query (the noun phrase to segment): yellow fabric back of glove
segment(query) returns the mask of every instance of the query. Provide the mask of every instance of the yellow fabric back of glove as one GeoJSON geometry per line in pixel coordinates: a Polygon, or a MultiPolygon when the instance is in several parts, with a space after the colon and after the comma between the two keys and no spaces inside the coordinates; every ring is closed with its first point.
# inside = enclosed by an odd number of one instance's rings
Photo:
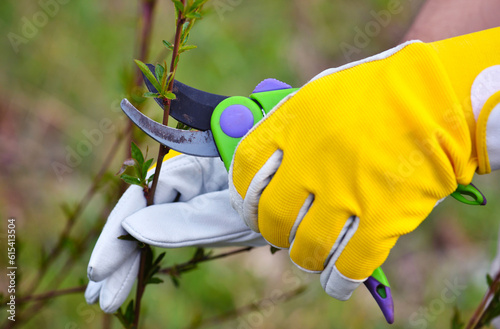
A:
{"type": "Polygon", "coordinates": [[[429,214],[438,200],[447,196],[456,189],[457,183],[468,185],[477,167],[476,149],[474,145],[475,124],[470,105],[470,87],[476,75],[485,68],[500,62],[500,49],[490,50],[491,39],[500,40],[500,28],[431,44],[412,43],[387,58],[361,64],[312,81],[260,123],[258,127],[242,140],[235,154],[232,180],[239,194],[244,198],[249,185],[256,173],[277,149],[283,150],[283,161],[270,183],[264,190],[259,203],[258,223],[260,231],[269,242],[279,247],[289,247],[289,235],[300,208],[309,194],[314,194],[314,202],[298,228],[290,255],[295,263],[308,270],[321,271],[330,251],[347,219],[354,214],[360,218],[359,228],[337,261],[336,266],[342,274],[351,279],[363,279],[369,276],[375,268],[381,265],[399,236],[414,230],[429,214]]]}

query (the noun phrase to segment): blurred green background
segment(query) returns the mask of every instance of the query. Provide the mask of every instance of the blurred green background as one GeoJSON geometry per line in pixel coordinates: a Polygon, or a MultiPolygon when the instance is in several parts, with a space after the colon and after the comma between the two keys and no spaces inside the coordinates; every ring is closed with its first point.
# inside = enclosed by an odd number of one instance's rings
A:
{"type": "MultiPolygon", "coordinates": [[[[0,29],[2,33],[0,52],[0,180],[1,250],[6,250],[6,219],[13,216],[17,220],[18,288],[22,292],[36,275],[43,254],[52,248],[65,224],[62,204],[73,206],[82,198],[126,121],[118,106],[119,101],[126,96],[124,81],[133,72],[138,11],[138,1],[61,1],[44,22],[40,14],[48,2],[4,0],[0,2],[0,29]],[[84,133],[98,128],[102,120],[111,120],[116,131],[104,133],[104,138],[63,171],[56,171],[57,164],[68,165],[67,156],[89,137],[84,133]],[[34,30],[26,26],[38,23],[34,30]]],[[[390,16],[390,20],[359,47],[353,56],[345,56],[340,46],[343,42],[355,46],[356,34],[376,19],[374,14],[387,9],[391,1],[381,0],[330,1],[326,0],[211,0],[206,6],[206,16],[192,30],[190,42],[199,48],[182,55],[176,77],[185,83],[210,92],[232,95],[247,95],[263,78],[274,77],[299,87],[322,70],[374,54],[398,44],[417,13],[422,1],[401,1],[401,11],[390,16]]],[[[143,303],[142,328],[188,328],[191,323],[201,321],[271,296],[272,291],[286,292],[306,284],[305,292],[287,301],[260,307],[253,311],[207,327],[222,328],[388,328],[378,308],[364,288],[358,289],[349,302],[340,302],[328,297],[322,290],[317,276],[300,272],[289,261],[284,250],[272,256],[267,247],[245,254],[202,264],[198,270],[182,275],[178,289],[167,279],[163,285],[148,287],[143,303]]],[[[486,290],[485,276],[496,251],[500,191],[498,173],[474,180],[491,202],[485,207],[471,207],[449,198],[413,233],[400,239],[384,266],[392,286],[396,307],[396,321],[392,328],[448,328],[455,305],[467,319],[486,290]],[[450,284],[457,286],[456,294],[442,295],[450,284]]],[[[87,306],[81,293],[53,299],[21,328],[122,328],[116,320],[105,319],[98,306],[87,306]]],[[[103,208],[119,196],[109,194],[118,179],[113,176],[126,156],[124,145],[111,166],[107,186],[92,201],[78,221],[72,236],[76,240],[95,223],[103,220],[103,208]]],[[[155,10],[149,62],[166,59],[162,39],[172,39],[174,26],[173,4],[165,0],[159,2],[155,10]]],[[[77,257],[75,267],[60,282],[60,289],[86,283],[86,269],[91,247],[77,257]]],[[[69,239],[64,253],[51,269],[37,294],[51,289],[51,280],[61,274],[65,260],[76,254],[69,239]]],[[[193,249],[167,251],[165,266],[190,259],[193,249]]],[[[136,139],[155,156],[157,146],[136,131],[136,139]]],[[[145,112],[159,121],[161,114],[148,99],[145,112]]],[[[2,292],[6,293],[7,277],[2,275],[0,281],[2,292]]],[[[2,309],[0,322],[6,320],[6,311],[2,309]]],[[[1,256],[2,269],[6,267],[6,256],[1,256]]]]}

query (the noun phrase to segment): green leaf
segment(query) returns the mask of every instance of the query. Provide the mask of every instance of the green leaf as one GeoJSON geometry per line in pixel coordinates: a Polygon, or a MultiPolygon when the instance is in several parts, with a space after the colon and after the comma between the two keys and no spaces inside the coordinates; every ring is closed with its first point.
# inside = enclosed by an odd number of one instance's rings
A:
{"type": "Polygon", "coordinates": [[[147,284],[157,284],[165,282],[161,279],[157,277],[152,277],[154,278],[150,278],[147,282],[147,284]]]}
{"type": "Polygon", "coordinates": [[[176,129],[185,130],[189,130],[192,128],[188,126],[179,121],[178,123],[177,121],[176,129]]]}
{"type": "Polygon", "coordinates": [[[153,181],[154,177],[154,175],[150,175],[152,176],[148,177],[147,182],[147,184],[151,183],[153,181]]]}
{"type": "Polygon", "coordinates": [[[126,235],[121,235],[117,237],[117,239],[129,241],[137,241],[134,237],[129,234],[124,234],[126,235]]]}
{"type": "Polygon", "coordinates": [[[189,13],[191,13],[200,9],[207,1],[208,0],[197,0],[190,6],[189,7],[187,11],[189,13]]]}
{"type": "Polygon", "coordinates": [[[178,67],[177,66],[179,59],[179,57],[181,56],[177,55],[174,60],[174,67],[178,67]]]}
{"type": "Polygon", "coordinates": [[[167,40],[163,40],[163,43],[166,48],[170,50],[173,50],[173,47],[172,43],[171,43],[168,41],[167,40]]]}
{"type": "Polygon", "coordinates": [[[184,45],[186,46],[182,46],[179,50],[179,53],[182,53],[186,51],[190,51],[189,50],[197,48],[197,46],[195,45],[184,45]]]}
{"type": "Polygon", "coordinates": [[[73,239],[69,237],[65,237],[62,241],[62,244],[65,250],[70,252],[72,255],[76,255],[77,253],[78,246],[77,242],[73,239]]]}
{"type": "MultiPolygon", "coordinates": [[[[170,71],[168,74],[163,75],[163,80],[162,78],[161,84],[162,90],[166,90],[167,82],[171,79],[169,78],[173,75],[172,74],[170,71]]],[[[166,62],[165,65],[166,67],[166,62]]]]}
{"type": "Polygon", "coordinates": [[[187,18],[194,19],[201,19],[202,17],[200,13],[196,12],[191,12],[186,15],[187,18]]]}
{"type": "Polygon", "coordinates": [[[464,326],[464,324],[462,320],[461,319],[459,311],[457,307],[455,305],[454,309],[454,313],[451,322],[451,329],[462,329],[464,326]]]}
{"type": "Polygon", "coordinates": [[[163,259],[166,254],[166,252],[164,252],[159,255],[158,256],[154,261],[153,264],[156,266],[160,264],[160,263],[163,259]]]}
{"type": "Polygon", "coordinates": [[[170,277],[172,281],[172,282],[176,288],[179,288],[180,284],[180,283],[179,279],[175,276],[170,276],[170,277]]]}
{"type": "Polygon", "coordinates": [[[129,324],[131,324],[133,323],[135,318],[134,307],[134,302],[132,299],[127,306],[124,316],[125,321],[129,324]]]}
{"type": "Polygon", "coordinates": [[[43,246],[41,246],[40,249],[40,265],[43,266],[46,261],[48,257],[48,254],[45,247],[43,246]]]}
{"type": "Polygon", "coordinates": [[[137,185],[142,186],[141,181],[139,178],[131,176],[126,174],[122,174],[120,177],[122,180],[129,184],[133,185],[137,185]]]}
{"type": "Polygon", "coordinates": [[[174,72],[170,72],[168,76],[168,79],[167,84],[170,84],[171,82],[174,78],[175,72],[176,72],[174,69],[174,72]]]}
{"type": "Polygon", "coordinates": [[[61,206],[61,208],[65,216],[70,217],[71,217],[74,211],[74,207],[71,206],[67,203],[62,203],[61,206]]]}
{"type": "Polygon", "coordinates": [[[164,73],[165,73],[165,69],[161,64],[157,64],[155,67],[155,74],[158,81],[162,81],[164,73]]]}
{"type": "Polygon", "coordinates": [[[271,254],[275,254],[277,252],[281,250],[282,249],[277,248],[273,246],[270,246],[270,250],[271,254]]]}
{"type": "Polygon", "coordinates": [[[205,257],[205,252],[204,248],[198,247],[195,252],[195,253],[192,258],[191,261],[195,262],[195,263],[200,261],[201,260],[205,257]]]}
{"type": "Polygon", "coordinates": [[[172,92],[165,92],[162,96],[168,99],[174,100],[175,98],[176,100],[176,95],[172,92]]]}
{"type": "Polygon", "coordinates": [[[486,274],[486,280],[489,288],[490,287],[491,287],[493,283],[493,281],[492,277],[488,274],[486,274]]]}
{"type": "Polygon", "coordinates": [[[115,175],[119,175],[123,174],[128,167],[134,166],[135,163],[133,159],[131,158],[125,160],[124,161],[121,168],[120,169],[115,175]]]}
{"type": "Polygon", "coordinates": [[[143,97],[149,98],[153,97],[151,98],[158,98],[162,96],[158,93],[149,92],[145,92],[143,95],[143,97]]]}
{"type": "Polygon", "coordinates": [[[184,6],[181,1],[177,0],[172,0],[172,2],[173,2],[176,9],[176,11],[183,13],[184,11],[184,6]]]}
{"type": "Polygon", "coordinates": [[[161,90],[160,85],[159,83],[153,75],[149,68],[148,68],[146,64],[145,64],[141,61],[136,59],[135,62],[141,71],[151,83],[159,92],[161,90]]]}
{"type": "Polygon", "coordinates": [[[138,164],[142,166],[144,162],[144,158],[142,152],[137,145],[133,142],[131,144],[131,155],[133,159],[137,161],[138,164]]]}
{"type": "Polygon", "coordinates": [[[129,328],[131,325],[131,323],[128,323],[124,316],[121,306],[114,314],[118,319],[124,328],[129,328]]]}
{"type": "Polygon", "coordinates": [[[191,22],[187,21],[189,22],[185,22],[182,27],[181,36],[180,41],[181,39],[181,45],[184,45],[187,41],[189,37],[189,32],[192,26],[191,22]]]}
{"type": "Polygon", "coordinates": [[[142,176],[140,177],[146,178],[147,172],[151,166],[152,162],[153,162],[153,158],[152,158],[148,160],[143,164],[142,169],[142,176]]]}

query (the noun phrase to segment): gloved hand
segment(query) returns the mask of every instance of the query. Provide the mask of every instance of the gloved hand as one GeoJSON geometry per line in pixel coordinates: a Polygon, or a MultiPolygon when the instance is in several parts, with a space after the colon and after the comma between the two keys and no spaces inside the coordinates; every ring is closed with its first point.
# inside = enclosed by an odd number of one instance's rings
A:
{"type": "Polygon", "coordinates": [[[500,27],[472,34],[428,44],[416,41],[406,43],[369,58],[323,72],[296,92],[283,100],[243,138],[236,150],[230,170],[230,194],[233,205],[251,228],[262,234],[269,243],[279,248],[289,248],[290,259],[303,270],[321,273],[321,283],[328,294],[342,300],[348,299],[356,287],[384,262],[399,236],[412,231],[426,218],[438,201],[454,191],[458,184],[469,185],[475,171],[487,173],[500,167],[500,27]]]}
{"type": "Polygon", "coordinates": [[[129,233],[137,239],[150,245],[168,248],[191,246],[213,247],[238,245],[247,246],[261,246],[267,244],[260,234],[254,232],[247,227],[230,205],[227,187],[227,173],[221,160],[217,158],[200,158],[183,155],[179,155],[171,159],[166,160],[163,164],[155,196],[155,204],[147,208],[142,188],[135,185],[128,188],[112,211],[91,255],[88,267],[89,284],[85,293],[85,298],[89,304],[94,303],[99,299],[101,308],[104,312],[113,313],[120,307],[127,297],[137,276],[140,260],[140,252],[135,241],[120,240],[116,237],[129,233]]]}

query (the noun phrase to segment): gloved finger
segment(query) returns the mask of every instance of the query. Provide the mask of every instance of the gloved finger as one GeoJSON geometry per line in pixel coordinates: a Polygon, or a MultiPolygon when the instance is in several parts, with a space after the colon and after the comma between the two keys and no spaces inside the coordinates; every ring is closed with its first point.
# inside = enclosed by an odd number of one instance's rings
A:
{"type": "Polygon", "coordinates": [[[101,281],[97,282],[90,280],[88,284],[84,295],[87,303],[92,304],[96,303],[100,298],[101,295],[108,309],[112,310],[119,307],[127,297],[133,285],[138,270],[139,262],[137,255],[133,255],[129,258],[128,258],[117,271],[107,278],[101,281]],[[123,280],[124,277],[125,281],[117,281],[116,284],[111,284],[109,280],[123,280]]]}
{"type": "Polygon", "coordinates": [[[137,252],[124,262],[120,268],[103,281],[99,297],[100,307],[106,313],[114,313],[126,300],[133,286],[138,273],[140,262],[140,252],[137,252]]]}
{"type": "Polygon", "coordinates": [[[246,226],[237,213],[231,206],[229,200],[229,192],[226,190],[209,193],[196,197],[186,202],[180,202],[156,205],[151,206],[133,214],[125,219],[122,225],[126,231],[140,241],[157,247],[172,248],[190,246],[218,247],[225,246],[262,246],[267,244],[260,234],[254,232],[246,226]]]}
{"type": "Polygon", "coordinates": [[[367,279],[373,272],[378,267],[385,261],[391,249],[397,241],[397,236],[389,236],[382,238],[373,238],[378,234],[377,230],[360,224],[361,220],[357,217],[351,217],[353,221],[350,228],[348,228],[339,246],[334,249],[323,274],[322,272],[321,282],[326,292],[333,297],[343,300],[348,299],[356,287],[367,279]]]}
{"type": "Polygon", "coordinates": [[[117,237],[128,234],[121,226],[122,219],[129,215],[147,206],[141,187],[135,185],[128,188],[112,211],[93,250],[88,266],[87,273],[89,279],[96,282],[104,280],[120,267],[123,263],[137,248],[137,243],[132,241],[121,240],[117,237]]]}
{"type": "MultiPolygon", "coordinates": [[[[120,295],[119,297],[113,298],[109,297],[105,297],[105,299],[109,299],[122,300],[123,298],[122,294],[127,298],[128,293],[132,287],[123,286],[123,289],[116,291],[112,291],[113,286],[105,282],[110,278],[97,282],[90,280],[85,291],[85,299],[87,302],[87,304],[95,304],[99,299],[101,293],[106,296],[115,296],[120,295]]],[[[135,278],[137,272],[138,264],[136,259],[136,255],[131,256],[123,264],[123,265],[110,277],[112,281],[114,278],[119,279],[123,277],[128,278],[135,278]]],[[[134,280],[127,280],[127,285],[133,285],[134,280]]]]}
{"type": "MultiPolygon", "coordinates": [[[[179,155],[167,161],[163,164],[155,196],[155,204],[173,202],[178,196],[181,201],[186,201],[200,194],[227,188],[227,173],[221,160],[214,158],[200,158],[183,155],[179,155]]],[[[120,236],[127,234],[122,228],[121,223],[124,218],[137,211],[146,207],[146,201],[144,197],[142,188],[134,185],[128,188],[111,213],[95,246],[87,270],[89,279],[96,281],[101,281],[115,271],[136,248],[136,242],[116,239],[120,236]]],[[[151,174],[155,171],[151,170],[151,174]]]]}
{"type": "Polygon", "coordinates": [[[206,193],[226,189],[228,180],[227,172],[222,161],[218,158],[204,158],[185,155],[180,155],[165,162],[162,167],[158,184],[155,196],[154,204],[159,204],[171,202],[177,198],[181,201],[187,201],[194,197],[206,193]]]}
{"type": "Polygon", "coordinates": [[[259,201],[263,192],[275,174],[281,164],[283,157],[283,152],[280,150],[276,150],[257,172],[249,184],[244,195],[240,195],[240,192],[236,190],[235,181],[230,177],[234,177],[233,166],[230,167],[229,176],[229,188],[231,204],[248,226],[254,231],[259,232],[258,219],[258,207],[259,201]]]}
{"type": "Polygon", "coordinates": [[[88,304],[94,304],[98,301],[99,297],[99,295],[103,282],[103,281],[99,282],[89,281],[89,282],[85,291],[84,296],[88,304]]]}
{"type": "Polygon", "coordinates": [[[320,279],[321,284],[326,293],[332,297],[344,301],[349,299],[353,292],[361,283],[365,281],[364,279],[358,280],[352,279],[345,276],[341,273],[339,271],[335,265],[338,258],[357,229],[359,225],[359,218],[355,216],[351,216],[347,221],[339,234],[339,236],[331,250],[330,255],[321,274],[320,279]]]}
{"type": "Polygon", "coordinates": [[[325,292],[330,296],[341,301],[345,301],[349,299],[354,291],[359,285],[365,281],[365,279],[361,280],[355,280],[347,277],[340,273],[333,262],[329,262],[320,276],[320,282],[325,292]]]}
{"type": "Polygon", "coordinates": [[[357,226],[353,225],[351,213],[347,208],[340,208],[331,205],[334,201],[322,199],[323,195],[317,195],[308,206],[307,202],[304,203],[304,210],[301,211],[302,217],[298,216],[294,224],[295,229],[290,232],[291,239],[293,239],[289,252],[291,260],[298,266],[308,271],[317,272],[323,271],[327,260],[333,253],[341,251],[342,242],[347,241],[356,230],[357,226]]]}
{"type": "Polygon", "coordinates": [[[300,216],[307,212],[307,209],[310,204],[310,193],[299,185],[297,181],[288,178],[286,174],[286,163],[284,161],[262,193],[258,205],[259,230],[266,240],[273,245],[279,248],[289,248],[291,241],[289,237],[300,216]]]}

